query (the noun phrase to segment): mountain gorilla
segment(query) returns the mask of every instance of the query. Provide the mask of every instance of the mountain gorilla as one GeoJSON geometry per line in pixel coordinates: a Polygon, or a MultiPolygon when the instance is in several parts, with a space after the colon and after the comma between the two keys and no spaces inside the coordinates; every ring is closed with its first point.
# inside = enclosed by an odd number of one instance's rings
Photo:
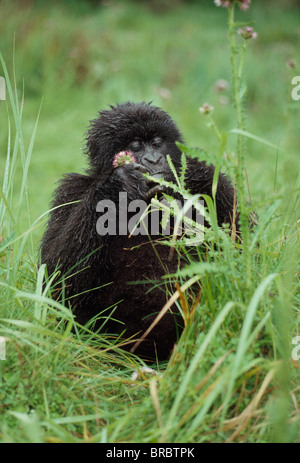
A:
{"type": "MultiPolygon", "coordinates": [[[[172,174],[166,159],[169,154],[177,171],[181,165],[181,153],[175,142],[183,142],[180,132],[168,114],[159,108],[143,102],[137,104],[128,102],[100,112],[99,117],[91,122],[87,135],[86,150],[90,166],[85,175],[73,173],[65,175],[55,193],[48,225],[41,244],[41,262],[46,264],[50,276],[57,268],[64,279],[63,290],[65,301],[69,301],[79,323],[84,324],[95,317],[93,329],[120,336],[120,340],[132,339],[124,348],[130,350],[134,342],[147,330],[168,299],[162,277],[177,270],[180,264],[177,258],[169,259],[170,247],[161,245],[159,237],[142,234],[128,234],[127,225],[117,220],[120,216],[120,193],[127,193],[127,203],[136,200],[143,200],[149,203],[152,197],[161,192],[161,185],[155,185],[145,178],[144,172],[172,181],[172,174]],[[99,218],[99,201],[106,205],[102,212],[114,205],[117,216],[115,233],[99,233],[97,222],[99,218]],[[135,161],[117,167],[113,165],[115,154],[127,150],[135,161]]],[[[167,359],[182,329],[182,319],[174,305],[171,310],[165,315],[138,347],[136,354],[148,359],[167,359]]],[[[191,194],[202,194],[212,196],[214,166],[189,158],[185,179],[187,188],[191,194]]],[[[216,194],[216,208],[219,225],[232,222],[234,205],[234,189],[224,174],[220,174],[216,194]]],[[[62,282],[57,285],[62,288],[62,282]]]]}

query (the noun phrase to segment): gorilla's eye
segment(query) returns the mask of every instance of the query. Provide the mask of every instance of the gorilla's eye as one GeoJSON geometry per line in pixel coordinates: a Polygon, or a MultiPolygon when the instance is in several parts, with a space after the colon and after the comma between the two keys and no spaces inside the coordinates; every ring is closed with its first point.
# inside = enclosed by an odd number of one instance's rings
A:
{"type": "Polygon", "coordinates": [[[153,138],[152,142],[152,146],[155,148],[161,148],[161,147],[163,143],[163,142],[162,138],[158,137],[154,137],[156,138],[153,138]]]}
{"type": "Polygon", "coordinates": [[[139,152],[143,148],[143,144],[141,140],[140,139],[136,139],[129,143],[128,148],[130,150],[134,152],[139,152]]]}

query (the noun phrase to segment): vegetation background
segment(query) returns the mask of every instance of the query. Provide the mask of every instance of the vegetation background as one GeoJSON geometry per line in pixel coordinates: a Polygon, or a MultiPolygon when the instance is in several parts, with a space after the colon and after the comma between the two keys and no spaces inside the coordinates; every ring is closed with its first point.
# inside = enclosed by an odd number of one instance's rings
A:
{"type": "MultiPolygon", "coordinates": [[[[163,375],[133,381],[130,374],[141,364],[139,360],[109,347],[109,340],[70,335],[70,325],[56,324],[55,317],[63,308],[48,301],[41,285],[41,274],[37,272],[38,248],[45,222],[36,220],[47,211],[55,183],[66,172],[83,172],[87,164],[83,153],[85,128],[100,110],[121,101],[150,101],[168,111],[182,129],[187,146],[197,146],[210,153],[218,152],[220,144],[199,108],[205,101],[214,106],[214,120],[227,136],[227,143],[234,152],[236,120],[232,94],[226,9],[216,7],[212,0],[61,1],[1,0],[0,5],[0,47],[16,97],[22,102],[22,114],[16,117],[18,104],[0,101],[0,173],[3,180],[2,199],[6,184],[12,185],[9,191],[10,214],[2,201],[0,243],[0,335],[7,338],[7,360],[0,362],[0,437],[3,441],[122,442],[244,442],[299,441],[299,362],[291,358],[292,340],[299,332],[299,296],[296,276],[299,253],[299,235],[297,219],[297,188],[299,184],[299,165],[300,101],[291,100],[292,77],[300,74],[299,48],[300,44],[300,1],[253,1],[248,12],[237,11],[238,20],[252,25],[259,35],[247,48],[245,67],[247,90],[245,108],[247,131],[245,164],[252,203],[261,221],[255,240],[260,241],[261,251],[251,250],[252,287],[245,292],[243,276],[238,267],[240,258],[231,249],[227,255],[237,261],[218,262],[227,270],[216,278],[213,263],[203,273],[203,292],[196,319],[203,332],[189,326],[184,341],[163,375]],[[7,170],[7,155],[13,152],[11,166],[7,170]],[[240,306],[228,312],[231,301],[240,306]],[[220,89],[220,79],[225,80],[225,88],[220,89]]],[[[157,365],[163,371],[167,365],[157,365]]]]}

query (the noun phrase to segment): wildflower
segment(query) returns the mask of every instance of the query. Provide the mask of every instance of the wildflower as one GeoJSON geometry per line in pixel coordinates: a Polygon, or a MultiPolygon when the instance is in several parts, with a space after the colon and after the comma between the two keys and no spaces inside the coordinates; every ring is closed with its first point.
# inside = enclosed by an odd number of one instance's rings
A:
{"type": "Polygon", "coordinates": [[[220,6],[224,8],[227,8],[232,5],[233,1],[227,0],[214,0],[215,5],[219,7],[220,6]]]}
{"type": "Polygon", "coordinates": [[[242,11],[246,11],[249,7],[251,2],[251,0],[214,0],[215,5],[219,7],[220,6],[224,8],[227,8],[232,7],[235,1],[239,4],[240,8],[242,11]]]}
{"type": "Polygon", "coordinates": [[[200,108],[199,106],[199,110],[201,114],[205,114],[206,115],[211,113],[212,111],[213,113],[214,107],[207,103],[204,103],[200,108]]]}
{"type": "Polygon", "coordinates": [[[243,27],[238,30],[238,34],[242,36],[245,39],[254,39],[258,37],[258,35],[256,31],[251,27],[247,26],[243,27]]]}
{"type": "Polygon", "coordinates": [[[227,80],[223,79],[219,79],[215,82],[214,87],[214,89],[216,93],[220,93],[225,92],[228,88],[229,85],[227,80]]]}
{"type": "Polygon", "coordinates": [[[251,2],[251,0],[240,0],[240,8],[242,11],[246,11],[249,7],[251,2]]]}
{"type": "Polygon", "coordinates": [[[114,156],[113,162],[113,166],[114,168],[122,166],[126,164],[136,163],[136,160],[132,153],[129,151],[121,151],[114,156]]]}

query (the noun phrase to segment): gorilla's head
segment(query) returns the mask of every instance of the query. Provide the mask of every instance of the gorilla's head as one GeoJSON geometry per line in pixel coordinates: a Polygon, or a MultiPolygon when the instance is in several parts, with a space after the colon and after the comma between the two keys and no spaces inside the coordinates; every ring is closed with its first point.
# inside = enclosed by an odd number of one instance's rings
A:
{"type": "Polygon", "coordinates": [[[175,142],[183,142],[182,136],[174,122],[168,114],[159,108],[145,102],[139,103],[132,103],[128,102],[115,106],[111,106],[110,109],[99,112],[99,117],[91,122],[87,135],[86,151],[88,155],[91,168],[95,171],[108,175],[111,171],[113,158],[115,154],[121,151],[127,150],[131,151],[139,164],[143,165],[151,175],[161,174],[166,165],[166,156],[169,155],[176,167],[180,164],[180,159],[181,153],[175,142]]]}

